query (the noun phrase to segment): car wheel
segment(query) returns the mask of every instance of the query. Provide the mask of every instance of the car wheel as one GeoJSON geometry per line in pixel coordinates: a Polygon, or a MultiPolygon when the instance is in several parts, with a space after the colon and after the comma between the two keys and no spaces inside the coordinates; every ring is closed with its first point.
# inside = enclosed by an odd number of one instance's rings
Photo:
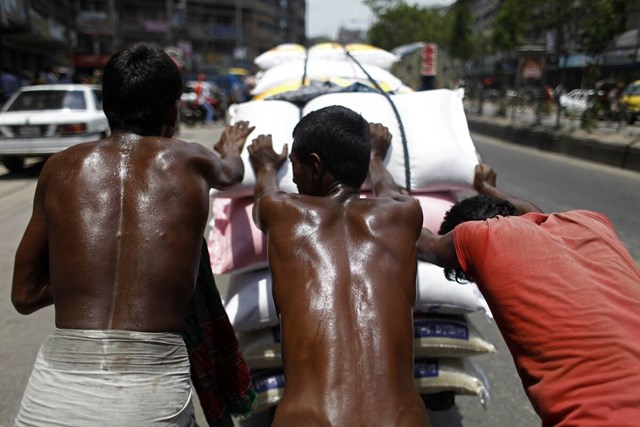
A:
{"type": "Polygon", "coordinates": [[[24,158],[15,156],[11,156],[9,157],[4,157],[2,158],[2,162],[7,169],[11,172],[19,172],[23,170],[24,168],[24,158]]]}

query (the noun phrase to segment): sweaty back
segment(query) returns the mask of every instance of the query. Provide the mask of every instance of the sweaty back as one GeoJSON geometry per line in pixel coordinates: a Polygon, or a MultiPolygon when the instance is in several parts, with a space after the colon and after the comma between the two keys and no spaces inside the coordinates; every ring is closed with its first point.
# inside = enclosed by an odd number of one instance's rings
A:
{"type": "Polygon", "coordinates": [[[390,199],[373,199],[318,197],[292,195],[283,199],[267,201],[261,208],[278,212],[276,216],[266,215],[270,267],[272,272],[274,300],[281,316],[282,342],[286,383],[285,394],[276,414],[274,425],[316,425],[349,425],[424,425],[426,414],[413,382],[413,364],[412,307],[415,296],[416,257],[415,246],[421,223],[420,208],[410,202],[400,202],[390,199]]]}
{"type": "Polygon", "coordinates": [[[190,298],[199,259],[200,241],[207,217],[208,186],[194,166],[190,144],[171,139],[125,134],[98,142],[76,146],[51,158],[52,166],[46,182],[47,190],[45,203],[50,246],[51,283],[56,305],[56,326],[66,328],[91,329],[118,329],[152,331],[181,331],[184,314],[190,298]]]}

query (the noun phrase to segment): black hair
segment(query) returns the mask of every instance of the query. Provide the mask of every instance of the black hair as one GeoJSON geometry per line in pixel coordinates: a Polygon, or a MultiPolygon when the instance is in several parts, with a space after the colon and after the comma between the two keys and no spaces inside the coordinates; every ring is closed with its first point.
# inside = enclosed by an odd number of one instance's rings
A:
{"type": "MultiPolygon", "coordinates": [[[[476,195],[476,196],[465,199],[453,205],[445,215],[443,222],[441,224],[438,234],[442,235],[446,234],[463,222],[489,219],[498,216],[511,216],[518,215],[518,210],[512,203],[507,200],[486,195],[476,195]]],[[[444,272],[446,279],[462,283],[466,283],[474,280],[466,275],[461,268],[445,268],[444,272]]]]}
{"type": "Polygon", "coordinates": [[[359,114],[348,108],[336,105],[327,107],[314,111],[303,117],[293,130],[293,141],[292,151],[300,162],[307,164],[311,159],[311,153],[316,153],[324,163],[335,179],[342,183],[359,188],[367,177],[371,148],[369,128],[368,122],[359,114]]]}
{"type": "Polygon", "coordinates": [[[141,42],[119,51],[112,56],[105,66],[102,79],[103,97],[103,107],[111,128],[126,130],[143,135],[156,135],[160,133],[167,114],[181,96],[183,89],[182,79],[178,67],[168,55],[156,45],[152,43],[141,42]]]}

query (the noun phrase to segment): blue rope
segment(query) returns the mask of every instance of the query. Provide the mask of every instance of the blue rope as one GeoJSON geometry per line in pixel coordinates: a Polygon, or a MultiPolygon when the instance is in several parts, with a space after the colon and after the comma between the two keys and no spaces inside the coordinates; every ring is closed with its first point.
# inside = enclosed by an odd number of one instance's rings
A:
{"type": "Polygon", "coordinates": [[[398,123],[402,141],[405,166],[405,187],[408,192],[411,193],[411,180],[410,163],[408,145],[405,131],[401,117],[393,101],[387,92],[382,89],[378,83],[366,70],[361,64],[349,51],[345,46],[344,50],[346,54],[364,73],[380,94],[384,96],[390,104],[398,123]]]}

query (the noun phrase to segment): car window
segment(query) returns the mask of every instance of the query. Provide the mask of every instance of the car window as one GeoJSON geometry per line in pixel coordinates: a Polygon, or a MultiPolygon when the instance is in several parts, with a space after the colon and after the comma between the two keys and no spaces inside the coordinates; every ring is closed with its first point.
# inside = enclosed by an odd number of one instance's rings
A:
{"type": "Polygon", "coordinates": [[[19,94],[12,104],[8,107],[7,111],[51,110],[64,109],[82,110],[86,109],[86,105],[83,92],[75,90],[70,91],[56,90],[42,90],[40,91],[26,91],[19,94]]]}
{"type": "Polygon", "coordinates": [[[102,96],[102,92],[99,90],[92,90],[92,92],[97,110],[102,110],[102,100],[103,100],[102,96]]]}

